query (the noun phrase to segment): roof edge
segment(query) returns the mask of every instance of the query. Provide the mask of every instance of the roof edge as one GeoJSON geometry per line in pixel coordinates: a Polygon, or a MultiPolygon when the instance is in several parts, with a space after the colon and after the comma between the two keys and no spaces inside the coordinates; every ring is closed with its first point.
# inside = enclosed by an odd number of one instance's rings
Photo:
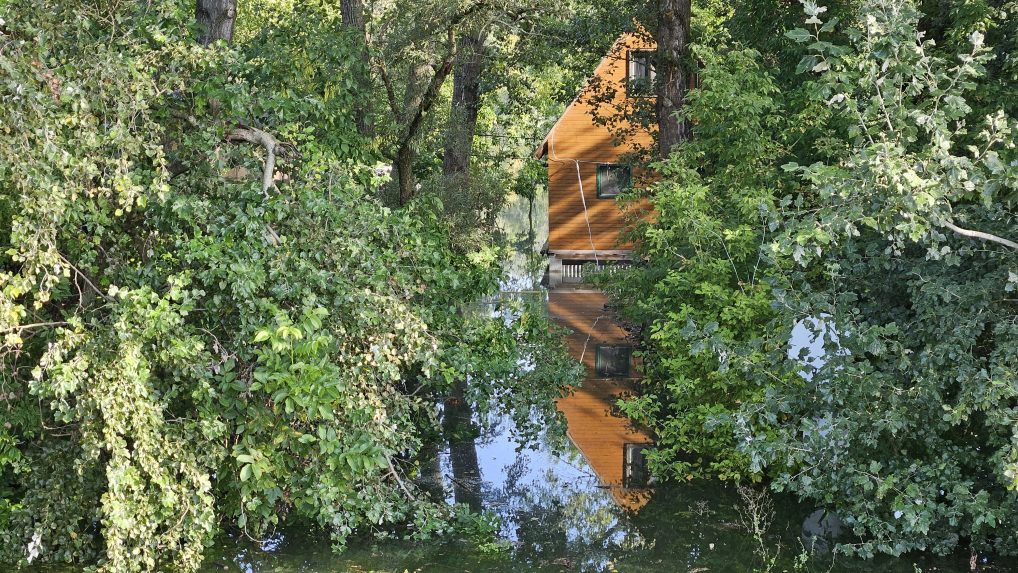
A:
{"type": "Polygon", "coordinates": [[[535,150],[532,157],[539,160],[546,156],[549,151],[550,140],[555,130],[562,120],[577,103],[586,91],[589,86],[591,81],[597,74],[597,70],[601,69],[606,63],[609,58],[619,50],[619,45],[623,43],[633,32],[623,32],[612,45],[611,49],[604,55],[592,72],[586,79],[583,86],[579,89],[572,101],[568,104],[542,141],[535,150]]]}

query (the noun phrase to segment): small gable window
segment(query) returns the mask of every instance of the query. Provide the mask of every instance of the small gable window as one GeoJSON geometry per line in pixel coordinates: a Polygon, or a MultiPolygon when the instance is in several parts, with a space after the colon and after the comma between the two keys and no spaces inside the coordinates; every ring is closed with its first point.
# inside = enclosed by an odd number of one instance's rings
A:
{"type": "Polygon", "coordinates": [[[631,180],[631,171],[629,166],[613,164],[599,164],[597,168],[597,196],[600,198],[614,198],[630,186],[631,180]]]}
{"type": "Polygon", "coordinates": [[[653,62],[655,52],[647,50],[630,50],[628,54],[627,88],[630,96],[650,96],[654,94],[654,82],[656,75],[653,62]]]}
{"type": "Polygon", "coordinates": [[[612,345],[598,345],[596,348],[596,356],[595,367],[597,376],[601,378],[626,377],[630,376],[630,370],[632,349],[630,346],[612,345]]]}
{"type": "Polygon", "coordinates": [[[653,482],[652,476],[649,470],[646,458],[646,452],[652,448],[652,445],[648,444],[626,443],[624,449],[623,488],[645,488],[651,486],[653,482]]]}

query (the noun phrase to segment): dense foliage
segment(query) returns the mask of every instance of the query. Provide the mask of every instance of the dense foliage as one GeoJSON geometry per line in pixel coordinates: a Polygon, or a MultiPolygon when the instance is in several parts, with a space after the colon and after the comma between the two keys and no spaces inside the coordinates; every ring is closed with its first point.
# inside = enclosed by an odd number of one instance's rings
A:
{"type": "Polygon", "coordinates": [[[195,42],[193,3],[161,0],[147,3],[4,2],[0,20],[0,337],[0,561],[96,562],[107,571],[194,570],[214,533],[227,527],[258,537],[284,520],[299,520],[326,529],[340,548],[352,534],[373,531],[428,538],[476,519],[429,499],[415,485],[423,444],[439,431],[437,404],[459,380],[474,379],[482,389],[470,396],[479,408],[518,414],[529,434],[557,422],[549,404],[575,371],[563,362],[541,313],[507,300],[494,312],[470,312],[467,305],[498,289],[500,252],[489,239],[465,247],[452,236],[440,202],[426,196],[397,211],[379,202],[374,146],[355,129],[359,93],[350,79],[361,65],[358,42],[334,31],[339,15],[326,3],[305,3],[299,19],[283,4],[254,2],[240,24],[237,43],[204,47],[195,42]],[[263,175],[270,147],[278,163],[263,175]]]}
{"type": "MultiPolygon", "coordinates": [[[[621,30],[655,30],[656,3],[624,0],[473,2],[465,0],[300,2],[257,0],[240,3],[232,41],[200,45],[194,2],[0,1],[0,562],[53,561],[92,563],[107,571],[194,570],[213,535],[227,528],[255,538],[286,521],[328,530],[339,549],[360,532],[427,538],[463,528],[489,529],[484,519],[431,500],[419,486],[443,427],[441,402],[464,417],[444,425],[470,434],[474,419],[509,417],[530,437],[557,423],[550,402],[576,373],[538,309],[516,299],[473,305],[499,288],[496,214],[511,190],[532,198],[542,166],[523,160],[621,30]]],[[[650,455],[659,473],[679,479],[702,474],[761,481],[837,512],[856,536],[842,547],[865,555],[916,550],[1018,553],[1018,345],[1018,246],[1016,242],[1018,74],[1018,6],[1011,0],[804,2],[805,19],[779,0],[708,1],[692,6],[696,82],[680,112],[694,134],[657,167],[661,178],[647,193],[657,213],[638,236],[644,265],[613,275],[604,284],[645,332],[646,387],[622,409],[655,431],[661,447],[650,455]]],[[[646,123],[655,120],[647,100],[627,112],[646,123]]]]}
{"type": "Polygon", "coordinates": [[[663,179],[648,192],[658,217],[640,233],[646,266],[631,270],[613,289],[633,318],[646,325],[646,393],[624,407],[656,430],[663,446],[654,456],[659,471],[679,476],[700,472],[769,479],[774,487],[836,511],[855,535],[841,547],[865,555],[916,550],[1016,553],[1018,410],[1018,306],[1014,294],[1018,286],[1018,156],[1014,140],[1016,78],[1012,47],[1015,16],[1014,3],[931,3],[926,17],[913,2],[878,0],[822,6],[805,1],[805,23],[774,31],[782,4],[760,1],[737,2],[724,19],[728,37],[697,48],[703,86],[691,94],[684,115],[694,124],[693,137],[660,166],[663,179]]]}

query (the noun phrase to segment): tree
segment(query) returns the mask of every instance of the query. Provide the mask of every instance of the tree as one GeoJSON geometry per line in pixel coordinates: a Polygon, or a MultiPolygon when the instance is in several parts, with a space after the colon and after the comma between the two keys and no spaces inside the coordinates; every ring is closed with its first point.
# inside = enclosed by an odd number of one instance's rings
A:
{"type": "Polygon", "coordinates": [[[778,269],[760,255],[760,246],[772,237],[773,216],[784,174],[774,169],[782,154],[781,133],[788,126],[782,120],[775,79],[760,62],[760,54],[750,50],[728,50],[720,46],[697,51],[705,63],[702,86],[688,95],[677,119],[702,126],[698,137],[673,150],[669,160],[660,165],[661,180],[646,192],[656,214],[654,222],[643,231],[636,255],[647,264],[624,271],[621,276],[603,280],[599,286],[626,303],[627,318],[645,326],[644,341],[647,347],[642,395],[626,401],[622,408],[633,418],[654,428],[658,447],[647,455],[661,476],[680,478],[700,474],[730,479],[760,478],[759,472],[749,471],[748,460],[735,439],[734,413],[759,399],[760,387],[731,362],[741,357],[733,349],[765,336],[771,330],[773,290],[783,283],[778,269]]]}
{"type": "Polygon", "coordinates": [[[979,29],[968,33],[968,49],[962,53],[941,52],[919,32],[920,14],[911,3],[873,0],[862,5],[845,32],[849,42],[842,44],[832,37],[837,25],[822,6],[805,4],[808,28],[791,29],[787,36],[812,47],[798,68],[820,76],[809,92],[814,100],[833,107],[850,143],[836,160],[783,167],[803,178],[809,203],[794,207],[773,249],[796,260],[798,269],[791,273],[797,295],[777,298],[787,317],[804,325],[827,352],[802,383],[790,379],[776,385],[756,413],[743,413],[747,450],[758,464],[773,463],[777,485],[805,496],[830,499],[852,522],[862,541],[850,548],[865,555],[923,549],[945,554],[964,542],[972,552],[1018,552],[1009,533],[1018,521],[1018,498],[1013,489],[1015,428],[1007,413],[1018,398],[1009,384],[1018,369],[1013,341],[1015,304],[999,295],[1014,288],[1018,246],[1009,235],[1014,223],[1013,122],[1000,111],[976,117],[967,101],[984,77],[984,64],[990,57],[979,29]],[[765,431],[758,416],[773,416],[778,407],[787,418],[772,418],[765,431]]]}
{"type": "Polygon", "coordinates": [[[661,156],[666,159],[674,147],[690,137],[689,127],[677,114],[681,111],[688,87],[689,79],[687,68],[689,61],[691,3],[690,0],[658,0],[658,14],[656,74],[658,137],[658,142],[661,156]]]}
{"type": "Polygon", "coordinates": [[[647,266],[631,270],[617,289],[632,315],[645,324],[649,393],[625,406],[654,427],[663,443],[655,458],[661,473],[695,471],[755,477],[836,511],[852,528],[856,539],[839,550],[865,555],[911,551],[1017,553],[1012,532],[1018,522],[1013,384],[1018,368],[1015,328],[1018,253],[1013,232],[1016,216],[1015,121],[1005,113],[1016,81],[1000,72],[1007,57],[987,44],[981,27],[1005,17],[1008,11],[942,12],[925,19],[911,2],[880,0],[824,6],[805,1],[806,26],[788,30],[783,45],[768,34],[772,23],[751,21],[782,8],[766,0],[737,3],[728,21],[732,44],[701,50],[703,87],[687,95],[681,117],[697,125],[697,137],[673,151],[651,196],[660,214],[641,234],[647,266]],[[923,26],[932,21],[942,28],[935,32],[950,42],[932,42],[923,26]],[[690,451],[703,456],[693,464],[680,456],[690,451]]]}
{"type": "Polygon", "coordinates": [[[438,0],[406,9],[393,3],[378,3],[368,27],[369,48],[371,52],[373,68],[382,85],[389,108],[390,142],[385,153],[393,162],[397,186],[396,201],[399,205],[405,205],[416,196],[416,179],[413,172],[416,148],[430,112],[441,96],[441,88],[452,71],[456,56],[457,36],[463,23],[487,6],[484,1],[474,1],[461,8],[458,3],[445,0],[438,0]]]}
{"type": "Polygon", "coordinates": [[[237,12],[237,0],[197,0],[195,16],[200,29],[199,42],[203,45],[208,45],[221,40],[227,43],[232,42],[237,12]]]}

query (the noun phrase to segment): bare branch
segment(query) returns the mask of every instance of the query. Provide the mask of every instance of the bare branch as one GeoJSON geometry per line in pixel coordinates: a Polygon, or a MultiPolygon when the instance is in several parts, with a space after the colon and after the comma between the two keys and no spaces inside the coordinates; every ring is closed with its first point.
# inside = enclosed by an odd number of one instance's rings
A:
{"type": "Polygon", "coordinates": [[[185,122],[192,127],[196,128],[199,127],[199,123],[193,115],[182,112],[178,110],[174,110],[170,112],[172,116],[180,120],[185,122]]]}
{"type": "Polygon", "coordinates": [[[392,476],[409,500],[414,500],[415,497],[405,483],[394,466],[391,458],[387,457],[387,461],[390,475],[392,476]]]}
{"type": "Polygon", "coordinates": [[[377,70],[385,88],[387,99],[391,110],[394,116],[399,114],[400,106],[398,105],[393,84],[386,67],[381,59],[373,58],[372,62],[377,70]]]}
{"type": "Polygon", "coordinates": [[[960,235],[968,237],[981,239],[987,241],[997,243],[1008,247],[1014,250],[1018,251],[1018,243],[989,233],[961,228],[950,222],[942,222],[943,226],[960,235]]]}
{"type": "Polygon", "coordinates": [[[242,141],[262,146],[266,151],[266,157],[263,168],[262,187],[262,191],[267,195],[268,190],[274,186],[273,178],[277,153],[279,142],[270,134],[266,132],[255,128],[247,127],[237,127],[227,135],[227,141],[233,142],[242,141]]]}
{"type": "MultiPolygon", "coordinates": [[[[228,134],[226,139],[231,142],[242,141],[262,146],[266,151],[266,157],[263,168],[262,187],[263,194],[268,198],[268,190],[274,187],[274,173],[277,154],[282,154],[285,150],[284,145],[277,141],[273,135],[259,129],[245,126],[241,126],[236,128],[228,134]]],[[[265,240],[273,246],[278,246],[281,242],[279,235],[270,224],[266,224],[265,240]]]]}
{"type": "Polygon", "coordinates": [[[15,332],[19,332],[31,329],[48,327],[61,326],[67,326],[71,323],[64,321],[56,321],[52,322],[44,322],[19,325],[14,326],[1,330],[0,333],[15,332]]]}
{"type": "Polygon", "coordinates": [[[60,255],[61,260],[72,270],[76,273],[76,276],[81,278],[99,297],[109,302],[114,302],[114,299],[98,288],[90,278],[86,274],[73,264],[64,256],[60,255]]]}

